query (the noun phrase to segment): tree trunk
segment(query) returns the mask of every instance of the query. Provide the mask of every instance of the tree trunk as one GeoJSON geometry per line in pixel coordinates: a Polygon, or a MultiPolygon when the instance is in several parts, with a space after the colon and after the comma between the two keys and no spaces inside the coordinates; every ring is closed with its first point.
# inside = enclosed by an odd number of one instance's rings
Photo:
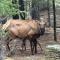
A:
{"type": "Polygon", "coordinates": [[[49,0],[47,0],[47,4],[48,12],[48,17],[49,27],[50,25],[50,14],[49,10],[50,6],[49,4],[49,0]]]}
{"type": "Polygon", "coordinates": [[[33,20],[40,20],[40,15],[39,4],[36,4],[39,2],[35,0],[36,1],[32,0],[32,6],[31,15],[33,20]]]}
{"type": "Polygon", "coordinates": [[[54,22],[54,40],[57,41],[56,32],[56,16],[55,11],[56,13],[55,8],[55,0],[51,1],[53,2],[53,10],[54,22]]]}
{"type": "Polygon", "coordinates": [[[19,0],[19,3],[20,7],[19,5],[19,10],[23,12],[21,13],[20,14],[21,19],[25,20],[25,12],[22,11],[26,10],[24,8],[24,1],[23,0],[19,0]]]}

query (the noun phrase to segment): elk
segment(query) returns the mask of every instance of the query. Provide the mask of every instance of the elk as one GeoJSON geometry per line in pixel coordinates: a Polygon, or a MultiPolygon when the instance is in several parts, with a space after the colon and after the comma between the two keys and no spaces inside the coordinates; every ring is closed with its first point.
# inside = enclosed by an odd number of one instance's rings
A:
{"type": "MultiPolygon", "coordinates": [[[[9,20],[3,25],[2,30],[3,28],[6,32],[6,30],[10,32],[11,37],[15,39],[17,37],[21,39],[22,39],[23,43],[22,46],[25,46],[26,39],[28,39],[30,41],[31,51],[33,55],[33,52],[37,53],[37,38],[39,38],[41,34],[42,35],[43,35],[45,31],[45,22],[36,20],[11,20],[13,19],[9,20]]],[[[7,41],[7,49],[9,49],[10,51],[9,42],[12,41],[7,39],[8,43],[7,41]]]]}

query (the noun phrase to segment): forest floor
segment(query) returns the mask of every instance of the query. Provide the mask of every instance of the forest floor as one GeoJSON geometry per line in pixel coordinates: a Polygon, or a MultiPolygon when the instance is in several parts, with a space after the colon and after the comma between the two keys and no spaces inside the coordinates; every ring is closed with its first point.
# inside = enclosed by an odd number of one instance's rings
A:
{"type": "MultiPolygon", "coordinates": [[[[26,51],[23,51],[22,53],[21,48],[21,40],[17,39],[16,40],[11,42],[10,44],[13,49],[14,47],[14,51],[12,52],[16,53],[10,57],[6,57],[8,58],[5,60],[45,60],[45,53],[46,45],[52,43],[56,42],[54,41],[54,37],[53,33],[44,33],[46,34],[37,39],[39,43],[40,43],[43,50],[42,52],[38,44],[37,49],[38,50],[37,54],[33,55],[31,55],[30,46],[28,39],[26,42],[26,49],[27,47],[26,51]]],[[[60,43],[60,33],[57,33],[57,43],[60,43]]]]}

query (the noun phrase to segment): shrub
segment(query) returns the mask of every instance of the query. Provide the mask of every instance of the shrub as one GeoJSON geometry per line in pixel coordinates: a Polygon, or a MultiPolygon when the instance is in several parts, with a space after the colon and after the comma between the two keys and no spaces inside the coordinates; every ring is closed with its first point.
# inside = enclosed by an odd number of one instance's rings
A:
{"type": "Polygon", "coordinates": [[[12,0],[0,0],[0,17],[10,16],[11,15],[18,14],[18,4],[12,4],[12,0]]]}
{"type": "Polygon", "coordinates": [[[5,40],[9,35],[9,32],[5,32],[4,30],[0,29],[0,38],[1,40],[5,40]]]}

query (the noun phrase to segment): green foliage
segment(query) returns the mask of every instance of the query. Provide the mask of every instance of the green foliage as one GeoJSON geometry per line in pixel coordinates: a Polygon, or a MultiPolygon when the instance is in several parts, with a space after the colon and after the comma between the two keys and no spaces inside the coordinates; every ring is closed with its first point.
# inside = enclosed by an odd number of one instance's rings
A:
{"type": "Polygon", "coordinates": [[[18,4],[12,4],[12,0],[0,0],[0,17],[3,16],[7,16],[11,15],[18,14],[18,4]]]}
{"type": "Polygon", "coordinates": [[[4,30],[0,29],[0,37],[1,39],[6,38],[9,36],[9,32],[5,32],[4,30]]]}

